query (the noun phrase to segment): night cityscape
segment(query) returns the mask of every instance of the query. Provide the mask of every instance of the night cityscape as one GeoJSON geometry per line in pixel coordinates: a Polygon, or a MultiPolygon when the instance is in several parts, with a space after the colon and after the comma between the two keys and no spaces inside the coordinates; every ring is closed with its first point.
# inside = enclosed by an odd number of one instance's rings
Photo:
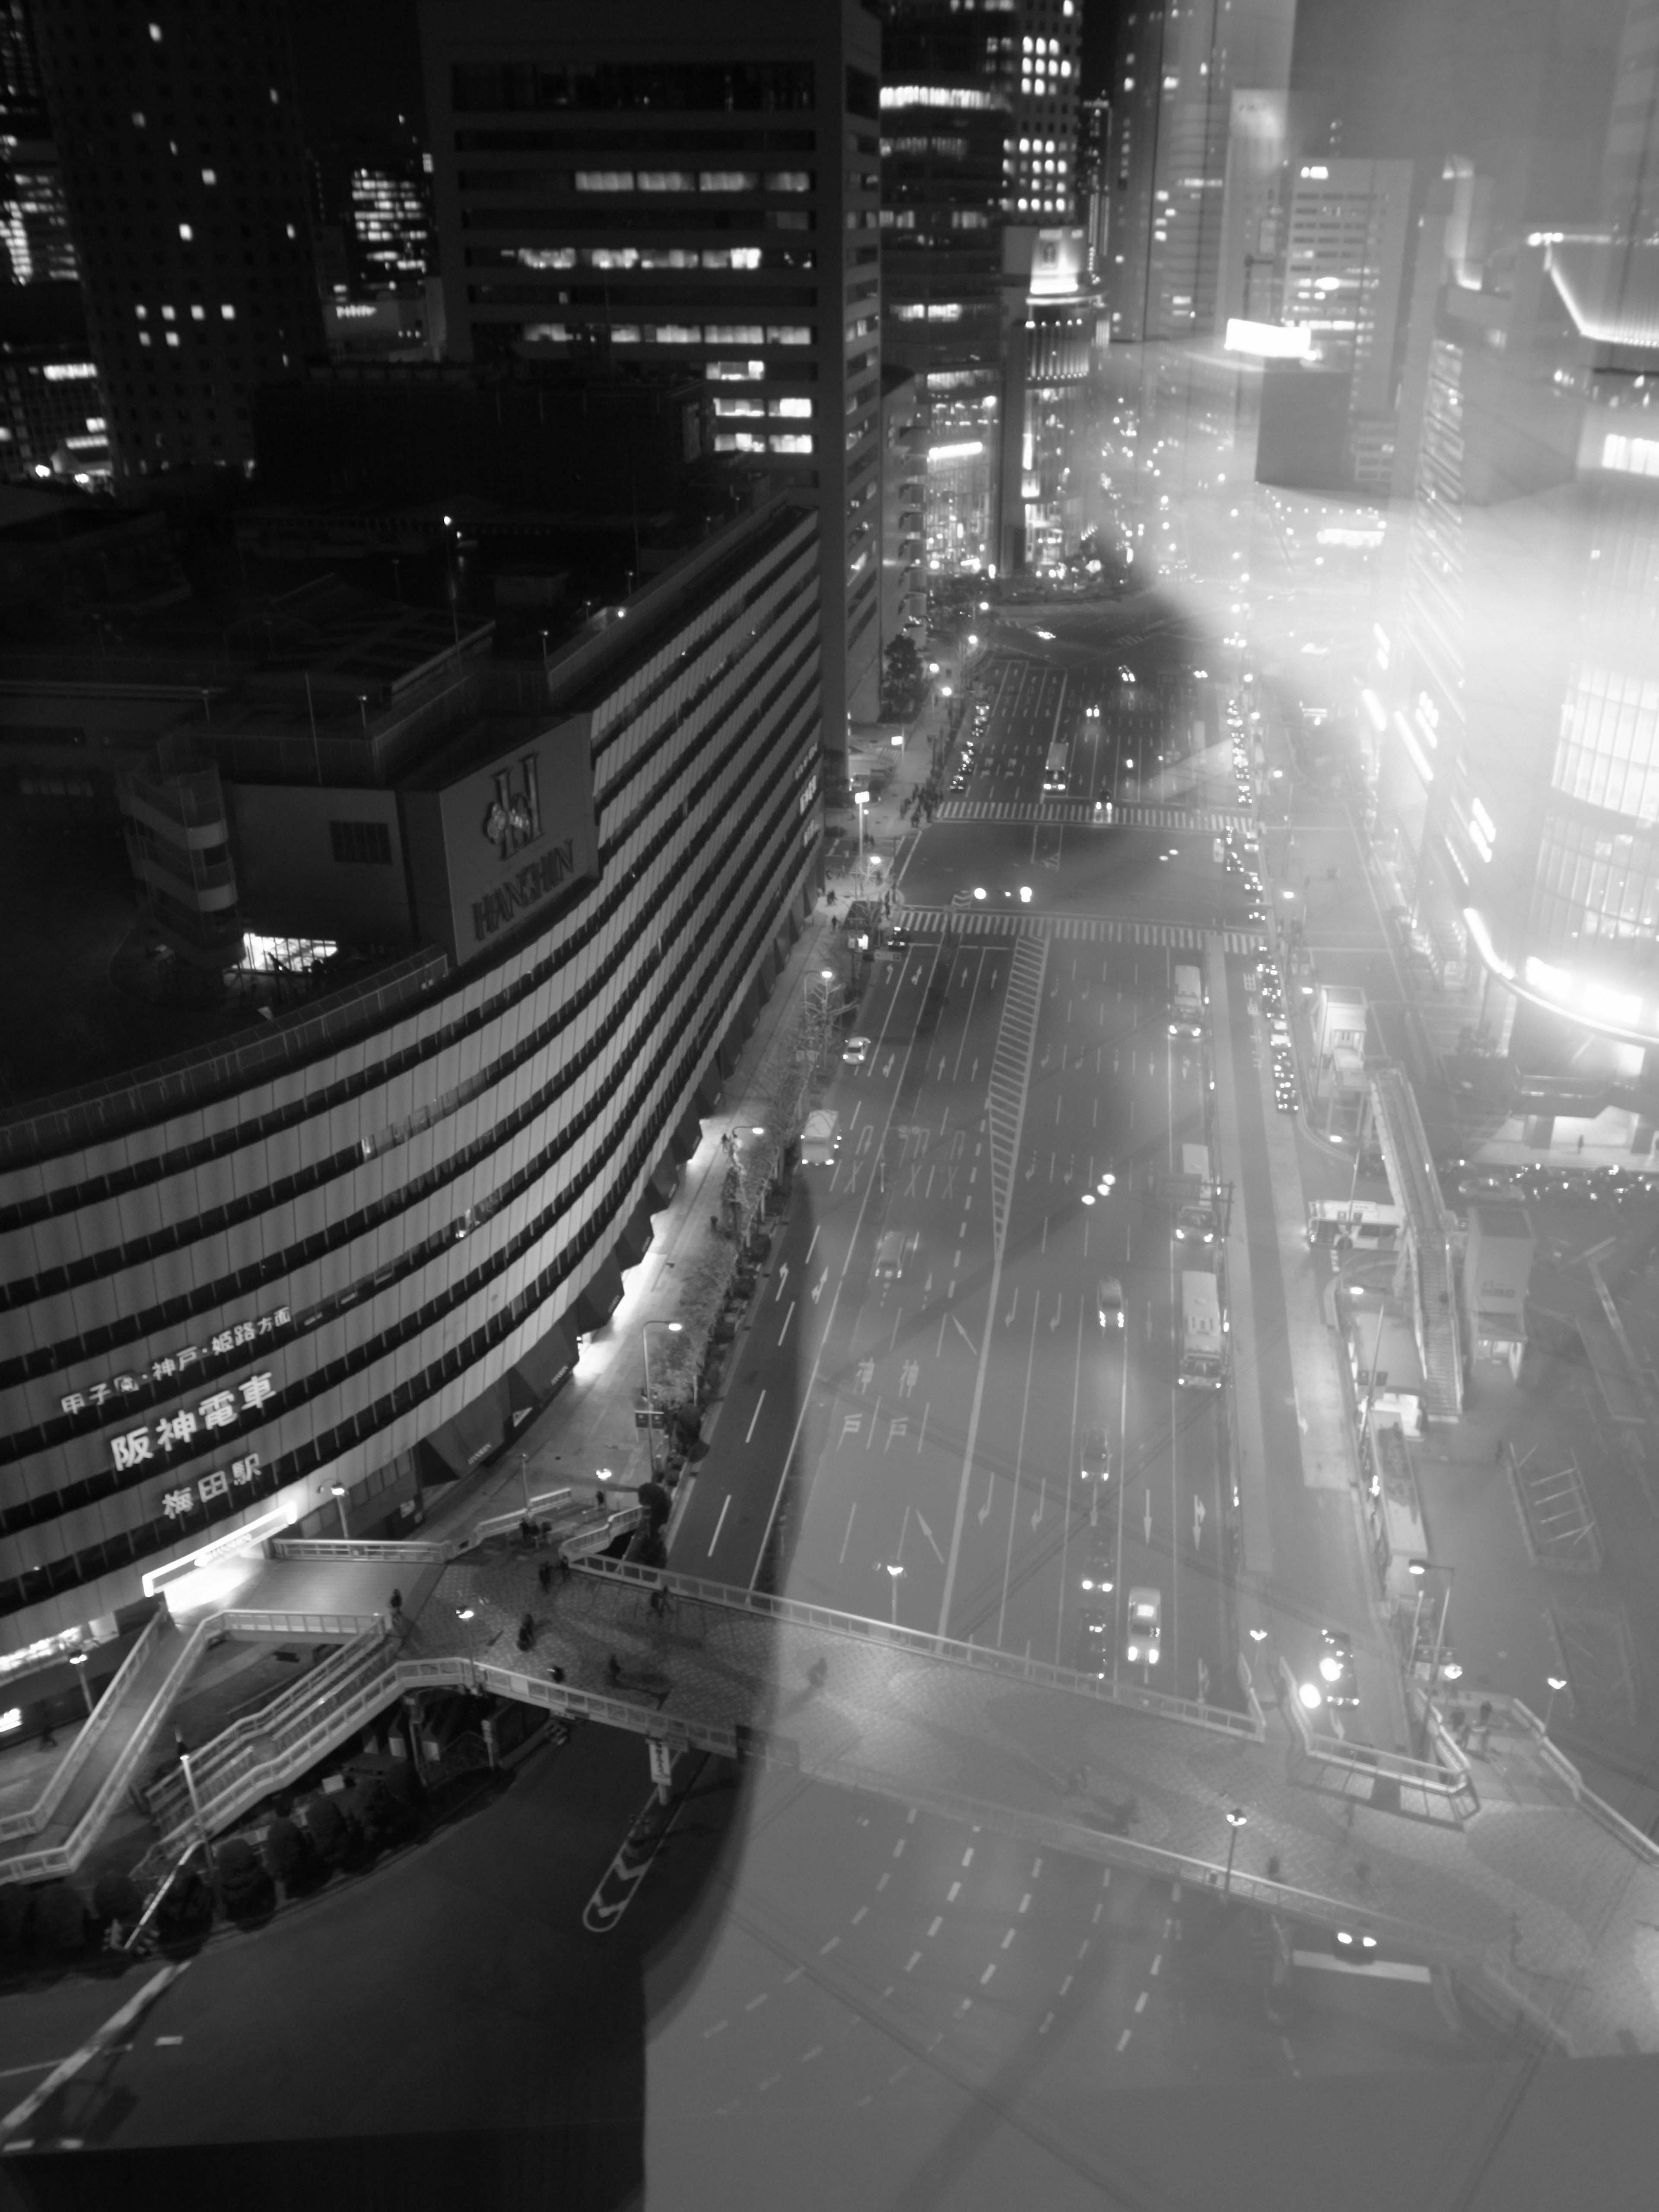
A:
{"type": "Polygon", "coordinates": [[[0,0],[0,2202],[44,2212],[137,2203],[905,2212],[1504,2212],[1651,2205],[1659,1911],[1659,0],[0,0]]]}

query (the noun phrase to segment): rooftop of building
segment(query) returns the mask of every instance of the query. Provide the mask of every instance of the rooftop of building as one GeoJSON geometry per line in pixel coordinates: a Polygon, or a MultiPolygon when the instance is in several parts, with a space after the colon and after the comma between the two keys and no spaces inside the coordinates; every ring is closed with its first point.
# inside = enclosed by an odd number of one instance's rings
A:
{"type": "MultiPolygon", "coordinates": [[[[685,620],[799,517],[781,501],[750,520],[738,546],[696,516],[678,519],[654,550],[605,527],[573,522],[553,539],[558,560],[544,570],[558,597],[505,625],[460,606],[415,606],[330,573],[279,592],[240,592],[210,605],[200,598],[128,629],[117,650],[27,652],[0,646],[0,758],[48,784],[56,777],[101,778],[103,802],[70,812],[25,810],[18,784],[0,785],[0,936],[12,956],[0,971],[0,1118],[23,1119],[62,1104],[66,1093],[137,1080],[156,1063],[246,1045],[271,1048],[275,1031],[301,1029],[331,995],[357,990],[415,957],[399,950],[345,945],[309,976],[259,976],[224,994],[197,995],[140,909],[112,793],[119,773],[213,761],[229,781],[346,784],[431,784],[489,757],[534,726],[613,691],[641,659],[661,649],[665,623],[685,620]],[[653,570],[628,589],[629,563],[653,570]]],[[[473,580],[472,597],[487,598],[489,576],[473,580]]]]}

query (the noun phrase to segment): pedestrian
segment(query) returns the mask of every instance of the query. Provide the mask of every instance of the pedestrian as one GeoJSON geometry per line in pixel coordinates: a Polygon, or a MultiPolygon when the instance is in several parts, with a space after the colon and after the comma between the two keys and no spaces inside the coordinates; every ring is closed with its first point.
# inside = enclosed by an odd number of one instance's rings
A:
{"type": "Polygon", "coordinates": [[[664,1613],[666,1593],[663,1586],[659,1583],[653,1590],[647,1601],[648,1609],[655,1617],[661,1619],[664,1613]]]}
{"type": "Polygon", "coordinates": [[[827,1659],[820,1655],[812,1663],[808,1671],[808,1680],[813,1688],[822,1688],[827,1678],[828,1668],[827,1659]]]}
{"type": "Polygon", "coordinates": [[[602,1485],[596,1489],[595,1504],[597,1510],[602,1513],[607,1510],[606,1493],[602,1485]]]}
{"type": "Polygon", "coordinates": [[[388,1601],[390,1612],[395,1620],[401,1615],[403,1601],[401,1589],[394,1587],[388,1601]]]}
{"type": "Polygon", "coordinates": [[[556,1683],[562,1683],[566,1678],[565,1668],[556,1664],[550,1667],[549,1672],[550,1680],[556,1683]]]}
{"type": "Polygon", "coordinates": [[[1496,1443],[1494,1451],[1494,1463],[1501,1463],[1504,1456],[1504,1441],[1500,1437],[1496,1443]]]}
{"type": "Polygon", "coordinates": [[[560,1571],[562,1582],[568,1583],[570,1578],[572,1569],[569,1559],[562,1550],[558,1556],[557,1562],[560,1571]]]}
{"type": "Polygon", "coordinates": [[[539,1587],[544,1595],[550,1591],[552,1574],[552,1563],[545,1560],[539,1565],[538,1571],[538,1579],[539,1587]]]}
{"type": "Polygon", "coordinates": [[[1584,1137],[1581,1133],[1577,1139],[1577,1151],[1581,1156],[1584,1149],[1584,1137]]]}
{"type": "Polygon", "coordinates": [[[614,1652],[607,1657],[607,1673],[610,1682],[613,1686],[619,1686],[623,1678],[623,1672],[619,1661],[614,1652]]]}

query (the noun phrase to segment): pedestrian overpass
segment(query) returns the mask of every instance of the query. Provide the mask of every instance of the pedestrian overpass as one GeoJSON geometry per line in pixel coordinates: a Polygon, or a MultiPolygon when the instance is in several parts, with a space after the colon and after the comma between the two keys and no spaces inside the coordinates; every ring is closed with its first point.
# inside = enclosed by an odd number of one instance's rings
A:
{"type": "MultiPolygon", "coordinates": [[[[399,1700],[439,1686],[471,1689],[627,1730],[668,1748],[767,1764],[1176,1881],[1227,1886],[1262,1905],[1334,1926],[1360,1921],[1402,1948],[1436,1959],[1487,2005],[1528,2019],[1577,2054],[1659,2049],[1659,1850],[1592,1796],[1522,1707],[1504,1719],[1533,1737],[1538,1786],[1521,1796],[1486,1786],[1446,1738],[1425,1763],[1316,1735],[1291,1695],[1264,1712],[1242,1667],[1240,1711],[1198,1705],[879,1621],[621,1563],[594,1552],[618,1532],[591,1516],[566,1538],[567,1563],[543,1596],[537,1554],[515,1544],[274,1542],[247,1565],[234,1602],[180,1624],[160,1612],[95,1712],[38,1808],[0,1822],[0,1880],[35,1881],[74,1870],[127,1793],[205,1650],[220,1637],[312,1636],[335,1643],[333,1656],[282,1697],[191,1754],[200,1823],[222,1830],[399,1700]],[[1245,1814],[1243,1848],[1226,1875],[1230,1810],[1245,1814]],[[526,1610],[538,1621],[533,1651],[517,1655],[514,1630],[526,1610]]],[[[181,1787],[160,1801],[157,1863],[191,1848],[198,1817],[181,1787]]]]}
{"type": "Polygon", "coordinates": [[[1424,1374],[1425,1409],[1431,1418],[1452,1419],[1461,1413],[1464,1401],[1464,1382],[1451,1217],[1446,1209],[1410,1079],[1399,1063],[1389,1062],[1371,1071],[1370,1085],[1372,1117],[1394,1201],[1402,1212],[1403,1226],[1401,1270],[1397,1291],[1406,1297],[1424,1374]]]}

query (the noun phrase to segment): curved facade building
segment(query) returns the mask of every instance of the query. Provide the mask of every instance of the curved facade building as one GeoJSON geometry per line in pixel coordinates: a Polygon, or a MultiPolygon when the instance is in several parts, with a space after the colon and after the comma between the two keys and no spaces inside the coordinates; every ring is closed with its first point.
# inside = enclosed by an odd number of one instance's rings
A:
{"type": "MultiPolygon", "coordinates": [[[[775,504],[721,530],[554,661],[528,712],[474,714],[390,793],[419,949],[366,984],[222,1050],[42,1105],[0,1128],[0,1650],[15,1652],[111,1615],[185,1562],[269,1526],[333,1526],[340,1485],[355,1534],[415,1518],[422,1472],[455,1474],[503,1442],[574,1361],[577,1337],[610,1313],[720,1078],[811,897],[819,848],[818,549],[815,515],[775,504]]],[[[348,811],[350,794],[313,789],[319,817],[348,811]]]]}

